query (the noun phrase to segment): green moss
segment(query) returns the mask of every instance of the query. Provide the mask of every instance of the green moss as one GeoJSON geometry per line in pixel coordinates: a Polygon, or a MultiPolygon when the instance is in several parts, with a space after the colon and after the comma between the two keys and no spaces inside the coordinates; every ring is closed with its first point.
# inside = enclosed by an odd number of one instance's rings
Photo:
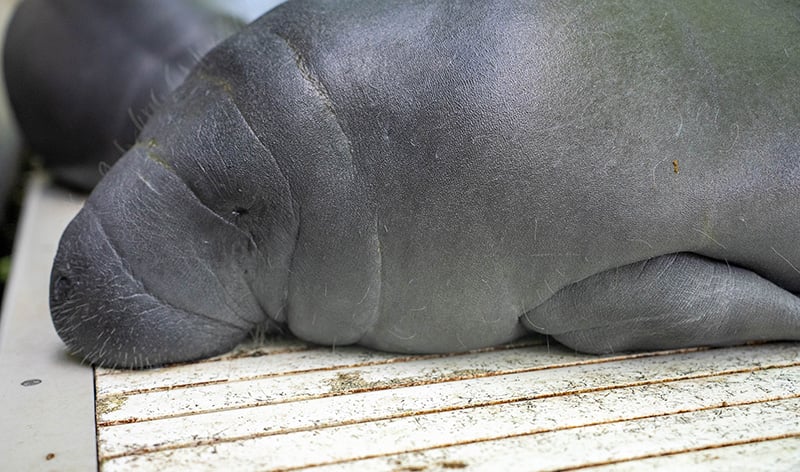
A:
{"type": "Polygon", "coordinates": [[[172,167],[167,161],[157,154],[153,152],[149,151],[148,150],[146,154],[148,158],[149,159],[155,162],[163,167],[168,170],[172,170],[172,167]]]}
{"type": "Polygon", "coordinates": [[[5,283],[7,282],[10,273],[11,261],[11,256],[4,256],[0,258],[0,282],[5,283]]]}
{"type": "MultiPolygon", "coordinates": [[[[21,168],[16,181],[4,209],[4,219],[0,224],[0,304],[2,304],[3,295],[5,290],[5,285],[10,274],[11,261],[11,257],[16,230],[21,207],[24,196],[25,184],[30,173],[38,167],[29,154],[24,154],[22,161],[21,168]]],[[[0,202],[1,206],[5,202],[0,202]]]]}
{"type": "Polygon", "coordinates": [[[104,397],[97,400],[96,405],[96,414],[99,419],[118,410],[126,404],[127,398],[123,395],[111,395],[113,396],[104,397]]]}
{"type": "Polygon", "coordinates": [[[200,79],[220,89],[228,95],[233,95],[233,88],[231,84],[227,79],[206,73],[203,69],[196,69],[195,73],[198,77],[200,79]]]}

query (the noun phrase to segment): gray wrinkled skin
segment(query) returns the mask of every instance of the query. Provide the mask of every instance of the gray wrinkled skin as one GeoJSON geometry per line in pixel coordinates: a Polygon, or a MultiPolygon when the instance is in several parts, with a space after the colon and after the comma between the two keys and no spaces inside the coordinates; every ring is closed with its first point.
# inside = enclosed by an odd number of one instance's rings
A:
{"type": "Polygon", "coordinates": [[[240,28],[241,24],[207,7],[200,7],[195,0],[27,0],[20,2],[8,26],[3,58],[10,101],[26,140],[59,182],[81,190],[90,190],[100,180],[103,170],[115,162],[134,141],[139,130],[154,104],[178,86],[198,59],[220,41],[240,28]]]}
{"type": "Polygon", "coordinates": [[[71,350],[96,364],[136,367],[196,359],[227,351],[257,326],[282,324],[303,340],[332,345],[354,344],[406,353],[456,351],[504,343],[531,331],[547,334],[579,351],[601,352],[800,338],[800,246],[797,242],[800,217],[800,7],[796,1],[444,1],[309,0],[285,3],[212,51],[144,130],[137,145],[109,172],[63,235],[52,273],[51,309],[56,329],[71,350]]]}

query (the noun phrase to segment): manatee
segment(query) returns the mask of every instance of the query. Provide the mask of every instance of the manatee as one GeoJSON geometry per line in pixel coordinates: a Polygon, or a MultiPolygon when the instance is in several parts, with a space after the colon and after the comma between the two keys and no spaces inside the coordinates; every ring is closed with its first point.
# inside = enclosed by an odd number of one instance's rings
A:
{"type": "Polygon", "coordinates": [[[800,208],[800,3],[793,1],[486,1],[296,0],[279,6],[209,52],[147,122],[136,143],[106,175],[63,234],[52,271],[50,307],[55,328],[71,352],[97,365],[136,368],[193,360],[224,353],[256,330],[283,330],[309,342],[330,345],[358,344],[380,350],[414,353],[455,352],[506,343],[532,332],[547,335],[577,351],[595,353],[738,344],[753,341],[800,340],[800,208]]]}

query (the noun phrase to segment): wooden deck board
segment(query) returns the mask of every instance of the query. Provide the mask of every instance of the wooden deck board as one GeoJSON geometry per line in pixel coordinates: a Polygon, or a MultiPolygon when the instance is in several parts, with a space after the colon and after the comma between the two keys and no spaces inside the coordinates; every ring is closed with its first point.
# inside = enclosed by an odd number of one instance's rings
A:
{"type": "MultiPolygon", "coordinates": [[[[35,180],[26,204],[23,233],[31,235],[15,256],[30,262],[15,270],[0,332],[0,365],[3,369],[4,389],[4,419],[15,416],[23,434],[2,433],[4,461],[47,468],[47,451],[56,451],[59,459],[82,457],[102,470],[389,470],[393,471],[478,470],[586,470],[599,471],[680,469],[711,470],[747,468],[754,470],[800,470],[800,343],[780,343],[599,357],[580,354],[533,338],[495,349],[450,355],[404,356],[351,347],[324,348],[281,337],[246,344],[229,354],[201,362],[141,371],[95,370],[93,391],[91,370],[64,355],[47,317],[47,274],[58,231],[79,205],[35,180]],[[70,391],[69,383],[44,382],[36,387],[21,387],[17,381],[37,367],[32,351],[57,360],[58,369],[83,375],[82,390],[70,391]],[[90,426],[89,452],[62,452],[50,431],[57,423],[62,431],[73,428],[72,422],[90,426]],[[34,421],[20,422],[24,408],[39,410],[34,421]],[[64,396],[75,395],[84,407],[80,414],[64,396]],[[20,459],[26,449],[34,452],[26,463],[20,459]],[[35,403],[27,393],[41,387],[35,403]],[[39,325],[14,321],[31,318],[39,325]]],[[[77,469],[60,465],[52,470],[77,469]]]]}
{"type": "MultiPolygon", "coordinates": [[[[359,367],[335,367],[338,355],[331,358],[332,367],[306,371],[293,362],[285,374],[277,373],[286,356],[309,356],[306,350],[258,357],[271,376],[264,378],[229,379],[225,382],[190,386],[179,376],[172,377],[178,387],[112,395],[108,412],[98,409],[100,456],[109,471],[144,464],[154,467],[196,468],[191,458],[212,458],[215,465],[238,470],[266,470],[272,468],[301,468],[308,464],[326,465],[344,470],[392,470],[398,463],[418,467],[406,460],[410,451],[427,466],[451,460],[491,470],[516,446],[518,457],[540,457],[544,470],[620,461],[699,448],[713,448],[800,435],[800,414],[796,408],[800,392],[800,351],[794,342],[720,349],[692,350],[603,358],[574,354],[559,348],[534,345],[456,356],[416,359],[359,367]],[[544,462],[541,446],[528,453],[533,444],[548,444],[548,437],[570,437],[584,448],[595,449],[594,456],[568,453],[544,462]],[[648,429],[651,422],[670,424],[672,437],[650,435],[645,442],[614,442],[621,431],[648,429]],[[760,425],[766,411],[780,419],[769,428],[748,426],[732,433],[729,423],[760,425]],[[479,368],[471,373],[464,369],[464,359],[479,368]],[[700,437],[696,418],[702,418],[705,436],[700,437]],[[614,443],[614,455],[601,453],[614,443]],[[293,453],[302,444],[303,456],[293,453]],[[512,359],[515,368],[506,369],[512,359]]],[[[350,356],[369,356],[369,351],[350,349],[350,356]]],[[[319,353],[330,353],[330,349],[316,348],[319,353]]]]}

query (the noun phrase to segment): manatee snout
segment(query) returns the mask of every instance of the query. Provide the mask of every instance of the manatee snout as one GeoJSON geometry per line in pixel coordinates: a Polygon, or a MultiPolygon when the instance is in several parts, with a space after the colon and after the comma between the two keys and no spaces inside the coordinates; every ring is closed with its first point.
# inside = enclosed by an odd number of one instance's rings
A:
{"type": "Polygon", "coordinates": [[[63,236],[51,275],[51,313],[56,331],[72,353],[94,364],[109,366],[144,366],[168,362],[178,352],[185,358],[198,358],[216,354],[232,347],[247,333],[248,327],[243,323],[238,325],[187,311],[174,306],[148,293],[146,287],[131,273],[112,248],[91,211],[84,211],[72,223],[63,236]]]}
{"type": "MultiPolygon", "coordinates": [[[[240,260],[252,255],[254,241],[222,221],[193,197],[187,187],[173,185],[174,174],[153,171],[147,179],[133,171],[133,179],[114,169],[102,186],[137,197],[127,203],[116,198],[90,199],[63,234],[51,273],[50,307],[55,328],[71,352],[97,365],[139,367],[207,357],[229,350],[244,339],[255,327],[267,321],[265,311],[253,290],[258,270],[240,260]],[[179,215],[167,208],[175,205],[185,208],[189,214],[179,215]],[[131,232],[129,224],[138,227],[131,232]]],[[[136,149],[123,158],[122,168],[132,161],[147,159],[136,149]]]]}

